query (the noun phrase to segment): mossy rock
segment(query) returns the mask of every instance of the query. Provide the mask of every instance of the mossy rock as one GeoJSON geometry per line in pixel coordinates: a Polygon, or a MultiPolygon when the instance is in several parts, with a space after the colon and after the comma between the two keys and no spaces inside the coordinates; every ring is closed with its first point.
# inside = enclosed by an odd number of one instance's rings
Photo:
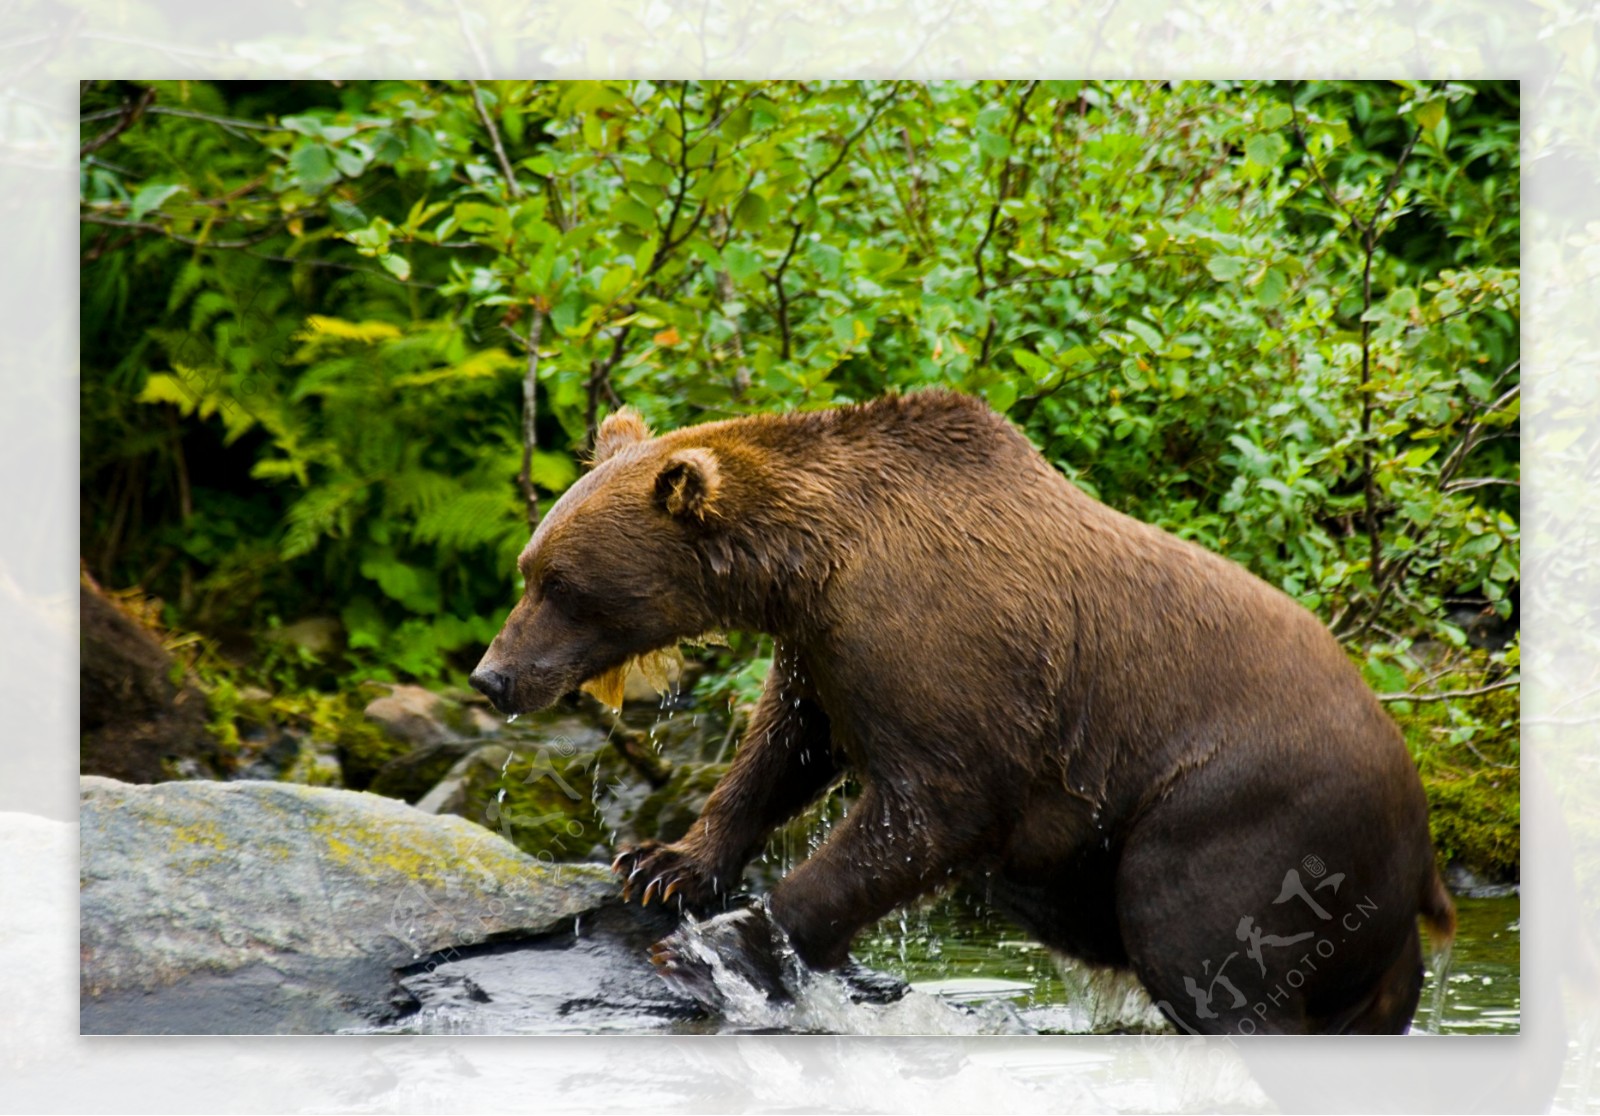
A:
{"type": "Polygon", "coordinates": [[[389,737],[374,725],[356,719],[346,725],[342,725],[335,741],[335,748],[345,784],[349,789],[364,790],[368,788],[381,770],[389,764],[405,757],[417,749],[414,744],[389,737]]]}
{"type": "Polygon", "coordinates": [[[414,748],[384,764],[372,777],[366,788],[371,792],[415,804],[447,776],[474,745],[467,742],[449,742],[414,748]]]}
{"type": "Polygon", "coordinates": [[[524,852],[548,862],[605,858],[608,854],[607,832],[595,808],[595,753],[581,753],[567,745],[520,743],[482,745],[459,761],[419,805],[463,817],[496,832],[524,852]]]}
{"type": "MultiPolygon", "coordinates": [[[[1430,807],[1430,830],[1441,866],[1454,863],[1469,869],[1476,876],[1497,882],[1517,882],[1520,868],[1520,700],[1518,688],[1508,688],[1468,698],[1422,703],[1394,703],[1388,708],[1401,728],[1419,770],[1430,807]]],[[[1438,690],[1471,689],[1482,685],[1481,677],[1448,675],[1432,683],[1438,690]]]]}
{"type": "Polygon", "coordinates": [[[1520,875],[1520,774],[1515,770],[1495,772],[1480,771],[1451,778],[1431,777],[1423,781],[1430,805],[1430,827],[1437,855],[1444,862],[1460,862],[1479,877],[1502,882],[1516,882],[1520,875]]]}

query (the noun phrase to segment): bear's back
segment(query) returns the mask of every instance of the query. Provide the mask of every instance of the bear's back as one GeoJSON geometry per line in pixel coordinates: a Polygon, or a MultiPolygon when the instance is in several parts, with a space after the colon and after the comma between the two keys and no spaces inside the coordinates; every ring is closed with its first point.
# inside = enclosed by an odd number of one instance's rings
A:
{"type": "Polygon", "coordinates": [[[1050,465],[1017,429],[979,400],[949,392],[923,391],[853,407],[772,419],[781,451],[823,496],[814,511],[841,554],[829,601],[834,650],[847,673],[871,683],[852,699],[893,704],[908,717],[931,721],[951,717],[952,678],[963,692],[989,694],[986,704],[960,700],[975,732],[1005,719],[1018,727],[1071,720],[1077,708],[1092,706],[1103,740],[1138,741],[1148,760],[1159,765],[1206,740],[1250,736],[1253,746],[1276,754],[1328,747],[1330,762],[1391,766],[1402,753],[1391,723],[1325,626],[1299,603],[1227,558],[1119,512],[1084,493],[1050,465]],[[882,685],[883,667],[891,668],[896,693],[882,685]]]}

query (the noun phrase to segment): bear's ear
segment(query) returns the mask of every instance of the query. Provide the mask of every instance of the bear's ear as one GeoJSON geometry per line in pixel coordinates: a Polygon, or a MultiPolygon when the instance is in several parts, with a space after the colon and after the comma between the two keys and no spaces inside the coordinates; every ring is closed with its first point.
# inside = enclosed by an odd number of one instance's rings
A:
{"type": "Polygon", "coordinates": [[[636,410],[630,407],[622,407],[608,416],[601,424],[596,434],[594,450],[590,465],[598,465],[626,446],[649,439],[652,433],[636,410]]]}
{"type": "Polygon", "coordinates": [[[662,466],[655,481],[655,494],[658,502],[672,517],[704,524],[715,518],[717,499],[721,484],[721,473],[716,456],[711,450],[701,447],[689,447],[673,453],[662,466]]]}

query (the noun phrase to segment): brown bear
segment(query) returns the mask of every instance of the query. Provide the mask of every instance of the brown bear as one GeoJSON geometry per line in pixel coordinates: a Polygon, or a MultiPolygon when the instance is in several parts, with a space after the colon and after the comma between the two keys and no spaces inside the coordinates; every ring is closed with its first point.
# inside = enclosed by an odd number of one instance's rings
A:
{"type": "Polygon", "coordinates": [[[809,966],[839,967],[857,932],[902,904],[950,884],[966,884],[1048,946],[1093,964],[1131,968],[1174,1025],[1197,1032],[1400,1032],[1410,1024],[1423,980],[1418,915],[1442,936],[1453,929],[1453,907],[1435,872],[1423,788],[1399,733],[1328,630],[1304,607],[1230,561],[1102,505],[1055,472],[1019,431],[975,398],[926,390],[833,410],[719,421],[654,437],[630,410],[612,415],[598,433],[594,466],[552,507],[518,560],[527,589],[470,680],[505,713],[536,710],[648,653],[711,630],[743,629],[771,634],[776,652],[763,694],[731,767],[682,841],[627,850],[617,862],[642,901],[677,896],[693,910],[716,907],[769,834],[850,771],[862,789],[846,820],[771,892],[770,912],[809,966]]]}

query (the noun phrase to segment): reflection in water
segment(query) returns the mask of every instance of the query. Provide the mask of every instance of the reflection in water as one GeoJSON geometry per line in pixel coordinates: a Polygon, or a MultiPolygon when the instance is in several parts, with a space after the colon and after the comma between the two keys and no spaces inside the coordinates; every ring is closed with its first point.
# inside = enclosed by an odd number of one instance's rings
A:
{"type": "MultiPolygon", "coordinates": [[[[950,895],[906,916],[887,919],[857,943],[856,955],[865,965],[899,975],[921,988],[960,978],[1010,981],[1027,987],[1009,987],[1005,995],[1029,1024],[1050,1033],[1142,1029],[1149,1022],[1134,1003],[1119,998],[1125,989],[1073,966],[1060,967],[1051,953],[997,916],[960,897],[950,895]]],[[[1457,898],[1458,931],[1447,965],[1430,964],[1413,1030],[1431,1033],[1516,1033],[1520,1028],[1520,899],[1516,895],[1489,899],[1457,898]]]]}

